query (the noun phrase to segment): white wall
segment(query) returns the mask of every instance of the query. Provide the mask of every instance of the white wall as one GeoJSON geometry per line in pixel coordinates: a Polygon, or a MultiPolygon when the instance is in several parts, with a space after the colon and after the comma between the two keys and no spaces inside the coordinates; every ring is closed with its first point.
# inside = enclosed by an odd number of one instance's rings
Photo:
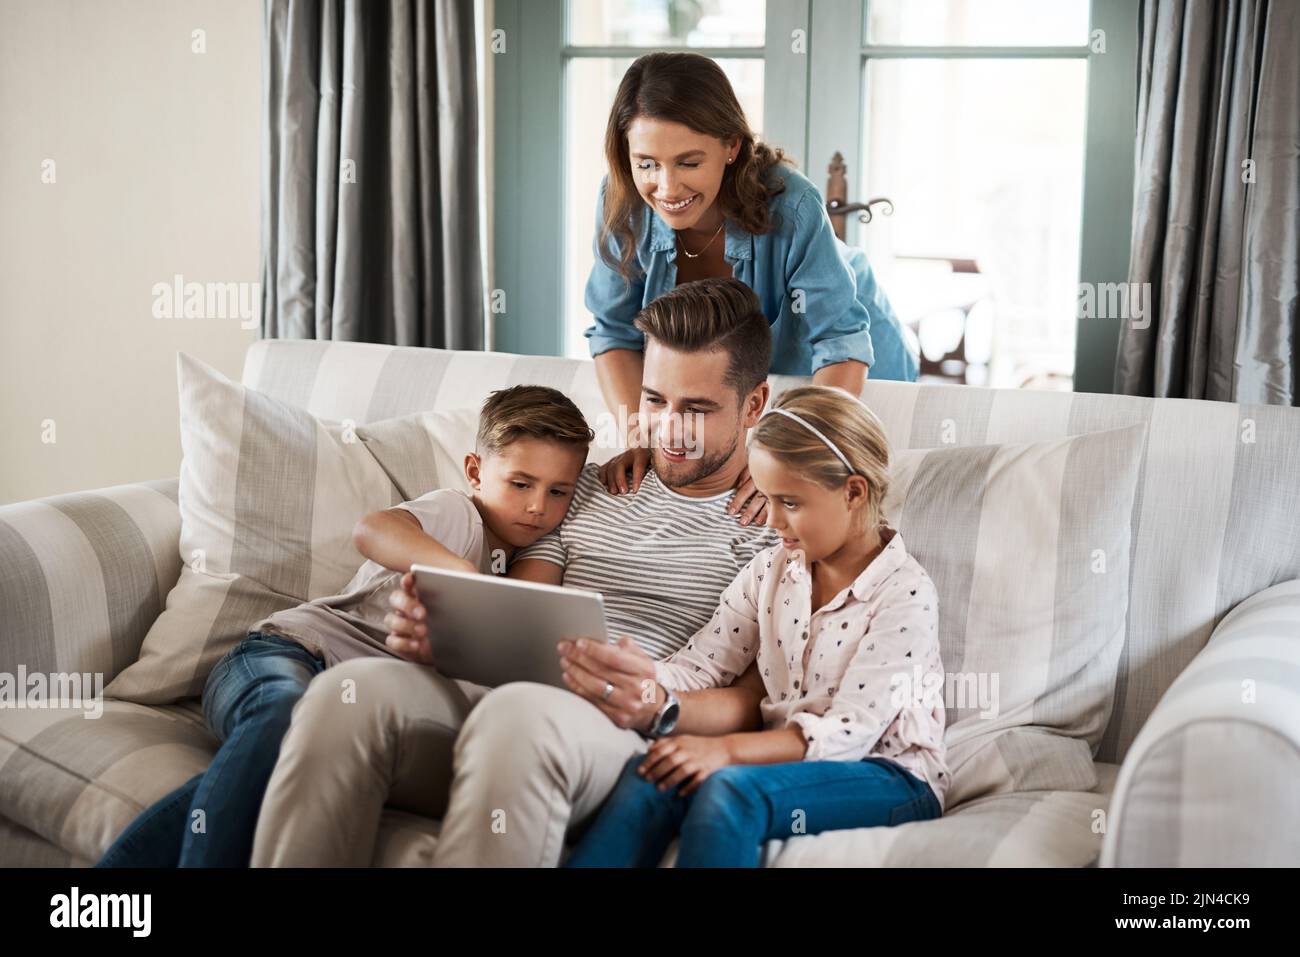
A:
{"type": "Polygon", "coordinates": [[[181,273],[188,282],[259,282],[262,2],[250,0],[0,0],[0,503],[178,474],[180,458],[174,353],[185,350],[238,380],[245,348],[259,336],[235,318],[155,319],[153,286],[181,273]],[[206,53],[193,53],[191,33],[205,31],[206,53]],[[42,183],[44,161],[54,160],[55,183],[42,183]],[[54,420],[54,443],[42,442],[46,420],[54,420]]]}

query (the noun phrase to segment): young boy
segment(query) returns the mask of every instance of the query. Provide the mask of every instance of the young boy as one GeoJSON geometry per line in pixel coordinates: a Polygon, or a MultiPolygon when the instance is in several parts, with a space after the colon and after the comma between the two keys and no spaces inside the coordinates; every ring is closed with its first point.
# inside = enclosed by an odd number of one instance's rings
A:
{"type": "Polygon", "coordinates": [[[295,704],[318,673],[343,660],[366,655],[396,656],[398,648],[387,645],[389,597],[416,563],[456,570],[503,574],[516,549],[529,545],[556,527],[565,516],[594,434],[573,402],[556,390],[540,386],[517,386],[490,394],[481,411],[475,451],[465,455],[464,470],[473,494],[441,488],[395,507],[364,516],[354,528],[353,541],[367,560],[342,592],[278,612],[252,626],[246,638],[216,665],[206,684],[201,703],[209,727],[222,744],[208,768],[140,814],[117,839],[99,863],[99,867],[248,866],[259,809],[295,704]]]}

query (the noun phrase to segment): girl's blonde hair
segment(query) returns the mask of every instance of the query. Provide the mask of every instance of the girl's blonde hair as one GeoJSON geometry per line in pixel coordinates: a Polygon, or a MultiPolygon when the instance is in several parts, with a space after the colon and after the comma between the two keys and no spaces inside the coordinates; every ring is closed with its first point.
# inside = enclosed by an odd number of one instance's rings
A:
{"type": "MultiPolygon", "coordinates": [[[[791,389],[782,394],[771,406],[794,414],[834,443],[848,460],[854,473],[866,478],[868,486],[867,529],[881,522],[881,507],[889,485],[889,448],[883,425],[878,417],[864,404],[842,389],[810,385],[791,389]]],[[[751,444],[759,445],[784,465],[827,489],[839,490],[850,476],[849,468],[814,432],[787,416],[769,412],[762,416],[751,434],[751,444]]]]}

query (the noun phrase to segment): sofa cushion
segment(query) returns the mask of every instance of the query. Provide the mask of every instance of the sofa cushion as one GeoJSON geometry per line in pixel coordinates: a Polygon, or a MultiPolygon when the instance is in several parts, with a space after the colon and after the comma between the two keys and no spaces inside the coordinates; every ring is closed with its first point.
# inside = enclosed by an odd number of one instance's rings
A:
{"type": "Polygon", "coordinates": [[[166,596],[179,577],[181,565],[177,545],[180,523],[177,499],[177,479],[127,484],[0,506],[0,606],[5,614],[0,650],[0,674],[15,674],[21,665],[31,674],[88,673],[106,683],[137,659],[145,635],[164,607],[166,596]]]}
{"type": "MultiPolygon", "coordinates": [[[[219,745],[205,727],[197,698],[174,705],[150,706],[107,699],[101,717],[87,720],[84,710],[0,710],[0,867],[83,866],[95,864],[120,833],[143,809],[205,769],[219,745]]],[[[382,816],[374,860],[375,866],[429,866],[438,831],[437,821],[388,807],[382,816]]]]}
{"type": "Polygon", "coordinates": [[[213,666],[245,635],[250,625],[277,611],[341,591],[365,559],[351,543],[353,525],[365,513],[398,504],[403,498],[357,436],[351,422],[320,420],[302,410],[235,383],[184,353],[178,355],[182,460],[179,490],[181,577],[168,595],[165,608],[148,631],[138,659],[107,685],[105,696],[143,703],[166,703],[199,695],[213,666]]]}
{"type": "Polygon", "coordinates": [[[107,699],[98,718],[90,718],[84,709],[0,710],[0,816],[80,859],[96,861],[112,841],[143,809],[205,768],[218,745],[207,729],[195,699],[178,705],[155,707],[107,699]]]}
{"type": "Polygon", "coordinates": [[[436,488],[452,488],[468,493],[470,489],[465,477],[463,464],[465,453],[474,450],[479,416],[476,408],[462,408],[418,413],[357,427],[356,435],[383,469],[403,500],[410,500],[436,488]]]}
{"type": "Polygon", "coordinates": [[[1108,805],[1118,771],[1117,765],[1096,764],[1096,784],[1089,790],[1034,790],[990,795],[962,803],[937,820],[912,822],[891,827],[864,828],[795,837],[781,842],[769,842],[764,859],[769,866],[785,867],[830,866],[873,867],[1082,867],[1095,865],[1101,850],[1108,805]]]}
{"type": "Polygon", "coordinates": [[[83,867],[92,866],[95,862],[75,856],[32,832],[0,817],[0,868],[30,868],[83,867]]]}
{"type": "Polygon", "coordinates": [[[938,588],[940,645],[947,679],[944,690],[947,757],[952,780],[945,808],[992,793],[1018,791],[1087,791],[1095,785],[1093,757],[1109,718],[1129,594],[1130,519],[1145,425],[1040,442],[900,451],[891,461],[891,485],[882,507],[938,588]]]}

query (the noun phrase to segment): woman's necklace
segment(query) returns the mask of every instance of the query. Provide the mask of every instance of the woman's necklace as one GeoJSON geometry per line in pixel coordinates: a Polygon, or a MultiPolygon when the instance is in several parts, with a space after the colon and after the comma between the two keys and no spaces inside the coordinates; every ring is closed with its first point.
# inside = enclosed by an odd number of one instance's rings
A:
{"type": "Polygon", "coordinates": [[[679,232],[676,233],[678,241],[684,254],[690,259],[696,259],[703,255],[703,254],[721,232],[725,225],[725,218],[721,224],[710,239],[698,253],[692,253],[686,249],[684,242],[679,232]]]}

